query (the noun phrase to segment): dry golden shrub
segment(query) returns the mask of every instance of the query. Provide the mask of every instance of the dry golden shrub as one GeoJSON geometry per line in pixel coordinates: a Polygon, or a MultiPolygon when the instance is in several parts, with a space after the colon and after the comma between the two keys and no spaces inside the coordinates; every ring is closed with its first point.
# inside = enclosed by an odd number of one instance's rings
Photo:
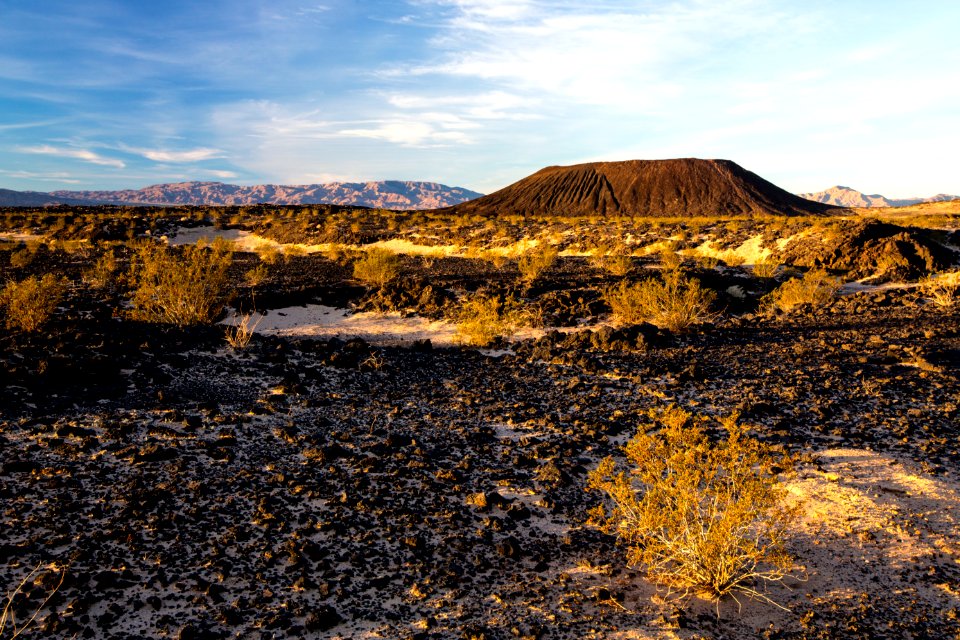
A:
{"type": "Polygon", "coordinates": [[[521,304],[512,296],[500,297],[482,293],[478,293],[464,299],[456,315],[456,329],[458,341],[462,344],[481,347],[489,345],[497,337],[508,337],[528,320],[521,304]]]}
{"type": "Polygon", "coordinates": [[[7,327],[28,333],[36,331],[47,322],[65,295],[67,284],[66,279],[50,274],[46,274],[41,277],[31,276],[19,281],[9,281],[0,293],[0,307],[4,308],[7,327]]]}
{"type": "Polygon", "coordinates": [[[681,331],[692,325],[709,321],[715,316],[709,309],[716,296],[715,292],[702,288],[698,280],[686,276],[681,270],[671,270],[663,274],[662,278],[651,278],[632,285],[625,281],[605,291],[604,298],[610,306],[616,320],[623,324],[637,324],[641,322],[649,322],[672,331],[681,331]]]}
{"type": "Polygon", "coordinates": [[[960,271],[952,271],[938,274],[932,274],[921,283],[922,290],[930,299],[935,305],[945,308],[949,308],[955,305],[960,291],[960,271]]]}
{"type": "Polygon", "coordinates": [[[763,298],[771,308],[787,311],[804,304],[811,304],[815,306],[820,306],[825,304],[833,298],[840,286],[839,280],[831,276],[823,269],[813,269],[804,274],[802,278],[792,278],[763,298]]]}
{"type": "Polygon", "coordinates": [[[178,252],[161,244],[146,242],[138,245],[131,261],[130,279],[133,284],[132,300],[134,318],[146,321],[168,323],[180,326],[211,323],[219,315],[228,298],[227,287],[228,280],[227,273],[232,260],[229,244],[215,242],[209,246],[203,243],[185,246],[178,252]]]}
{"type": "Polygon", "coordinates": [[[364,255],[355,261],[353,267],[353,274],[355,278],[365,283],[382,287],[399,276],[401,262],[399,256],[390,250],[379,247],[374,247],[367,250],[364,255]]]}
{"type": "Polygon", "coordinates": [[[717,601],[725,595],[744,595],[769,601],[762,591],[764,583],[779,581],[788,576],[794,564],[785,547],[790,523],[797,517],[799,506],[789,506],[778,475],[793,468],[795,460],[782,449],[747,436],[747,429],[732,416],[719,420],[728,436],[715,443],[707,435],[708,420],[675,407],[650,414],[653,422],[641,426],[624,450],[631,469],[618,471],[616,462],[608,456],[589,476],[589,487],[607,494],[610,508],[598,507],[592,512],[593,523],[616,535],[627,545],[627,563],[645,567],[651,579],[683,598],[697,594],[717,601]]]}
{"type": "Polygon", "coordinates": [[[767,259],[753,264],[751,269],[754,276],[758,278],[772,278],[776,273],[780,266],[780,263],[774,260],[767,259]]]}
{"type": "Polygon", "coordinates": [[[557,248],[551,245],[540,245],[529,250],[519,257],[517,263],[521,278],[521,280],[529,284],[533,282],[549,269],[556,261],[559,255],[557,248]]]}

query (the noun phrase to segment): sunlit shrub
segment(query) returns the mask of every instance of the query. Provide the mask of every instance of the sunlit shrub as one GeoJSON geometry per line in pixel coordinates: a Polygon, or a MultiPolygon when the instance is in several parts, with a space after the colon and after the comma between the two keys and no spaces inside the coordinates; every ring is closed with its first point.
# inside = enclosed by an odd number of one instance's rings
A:
{"type": "Polygon", "coordinates": [[[799,278],[791,278],[771,293],[767,295],[764,299],[770,307],[783,311],[787,311],[804,304],[810,304],[816,306],[822,306],[831,300],[839,288],[840,284],[837,278],[830,276],[824,269],[812,269],[799,278]]]}
{"type": "Polygon", "coordinates": [[[612,457],[605,458],[589,476],[589,487],[607,494],[609,508],[599,507],[592,514],[594,522],[626,543],[628,564],[643,566],[652,579],[682,596],[697,594],[713,599],[740,594],[763,599],[762,583],[783,580],[794,565],[785,547],[789,525],[797,517],[797,507],[786,505],[786,493],[777,475],[792,468],[794,460],[781,449],[747,436],[747,431],[733,415],[720,421],[727,435],[717,443],[709,439],[705,420],[675,407],[653,414],[654,422],[642,426],[624,449],[630,469],[621,471],[612,457]]]}
{"type": "Polygon", "coordinates": [[[365,283],[382,287],[399,276],[401,262],[399,257],[392,251],[379,247],[374,247],[366,251],[364,255],[355,261],[353,267],[353,274],[355,278],[365,283]]]}
{"type": "Polygon", "coordinates": [[[67,284],[66,280],[52,274],[46,274],[41,277],[31,276],[20,281],[9,281],[0,293],[0,306],[4,309],[8,328],[30,333],[36,331],[47,322],[65,295],[67,284]]]}
{"type": "Polygon", "coordinates": [[[680,331],[692,325],[710,320],[715,316],[710,311],[710,307],[716,296],[715,292],[702,288],[698,280],[686,276],[681,270],[673,270],[664,273],[661,278],[652,278],[633,284],[623,281],[617,286],[609,289],[604,293],[604,298],[611,308],[614,318],[622,324],[637,324],[643,322],[649,322],[674,331],[680,331]]]}
{"type": "Polygon", "coordinates": [[[228,244],[222,243],[187,245],[176,251],[161,244],[147,242],[139,244],[131,261],[130,279],[133,286],[131,302],[134,308],[131,316],[141,320],[174,324],[180,326],[210,323],[217,318],[228,298],[227,285],[227,273],[233,257],[228,244]]]}

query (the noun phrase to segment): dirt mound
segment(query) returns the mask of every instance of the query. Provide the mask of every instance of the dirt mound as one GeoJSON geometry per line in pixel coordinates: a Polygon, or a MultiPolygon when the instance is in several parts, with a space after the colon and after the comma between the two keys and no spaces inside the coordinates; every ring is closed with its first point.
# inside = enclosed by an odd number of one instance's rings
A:
{"type": "Polygon", "coordinates": [[[929,273],[945,270],[955,265],[958,257],[955,252],[940,242],[945,238],[937,236],[938,232],[919,228],[905,227],[872,220],[841,222],[827,233],[809,236],[796,242],[792,242],[784,249],[783,258],[788,263],[803,266],[822,266],[828,269],[846,272],[850,276],[858,278],[876,276],[886,279],[915,279],[929,273]]]}
{"type": "Polygon", "coordinates": [[[497,192],[444,210],[461,214],[569,216],[608,215],[701,216],[755,214],[780,214],[795,215],[818,214],[832,210],[830,206],[802,199],[727,160],[688,159],[637,160],[548,167],[497,192]]]}

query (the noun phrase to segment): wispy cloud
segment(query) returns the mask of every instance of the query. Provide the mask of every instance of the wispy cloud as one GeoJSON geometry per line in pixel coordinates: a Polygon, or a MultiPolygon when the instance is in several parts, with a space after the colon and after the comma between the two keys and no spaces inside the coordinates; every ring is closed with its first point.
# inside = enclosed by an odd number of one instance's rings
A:
{"type": "Polygon", "coordinates": [[[373,127],[340,130],[338,134],[342,136],[376,139],[402,145],[416,146],[429,145],[440,145],[457,143],[464,144],[469,143],[470,139],[463,131],[452,129],[445,130],[434,126],[426,122],[410,120],[399,120],[381,123],[373,127]]]}
{"type": "Polygon", "coordinates": [[[76,159],[93,164],[121,169],[126,166],[124,162],[118,159],[105,157],[87,149],[74,148],[56,147],[49,145],[41,145],[37,146],[31,146],[19,147],[18,150],[25,153],[55,156],[56,157],[76,159]]]}
{"type": "Polygon", "coordinates": [[[122,147],[126,151],[135,153],[155,162],[180,163],[189,163],[196,162],[223,157],[223,151],[218,149],[210,148],[198,148],[189,150],[175,151],[164,149],[151,149],[128,147],[122,147]]]}
{"type": "Polygon", "coordinates": [[[232,171],[224,170],[214,170],[206,170],[207,174],[223,179],[234,179],[239,177],[237,173],[232,171]]]}

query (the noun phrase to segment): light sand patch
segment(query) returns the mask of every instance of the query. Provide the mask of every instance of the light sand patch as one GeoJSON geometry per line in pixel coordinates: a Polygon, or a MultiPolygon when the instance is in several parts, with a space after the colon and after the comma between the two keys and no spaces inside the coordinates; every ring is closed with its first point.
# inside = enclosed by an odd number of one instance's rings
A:
{"type": "Polygon", "coordinates": [[[745,264],[756,264],[765,262],[774,252],[763,245],[763,234],[758,234],[750,238],[737,247],[730,249],[721,249],[715,246],[717,240],[707,240],[698,246],[683,252],[689,255],[717,258],[726,262],[741,262],[745,264]]]}
{"type": "Polygon", "coordinates": [[[46,236],[27,233],[17,232],[0,232],[0,241],[2,241],[14,243],[39,241],[43,240],[46,236]]]}

